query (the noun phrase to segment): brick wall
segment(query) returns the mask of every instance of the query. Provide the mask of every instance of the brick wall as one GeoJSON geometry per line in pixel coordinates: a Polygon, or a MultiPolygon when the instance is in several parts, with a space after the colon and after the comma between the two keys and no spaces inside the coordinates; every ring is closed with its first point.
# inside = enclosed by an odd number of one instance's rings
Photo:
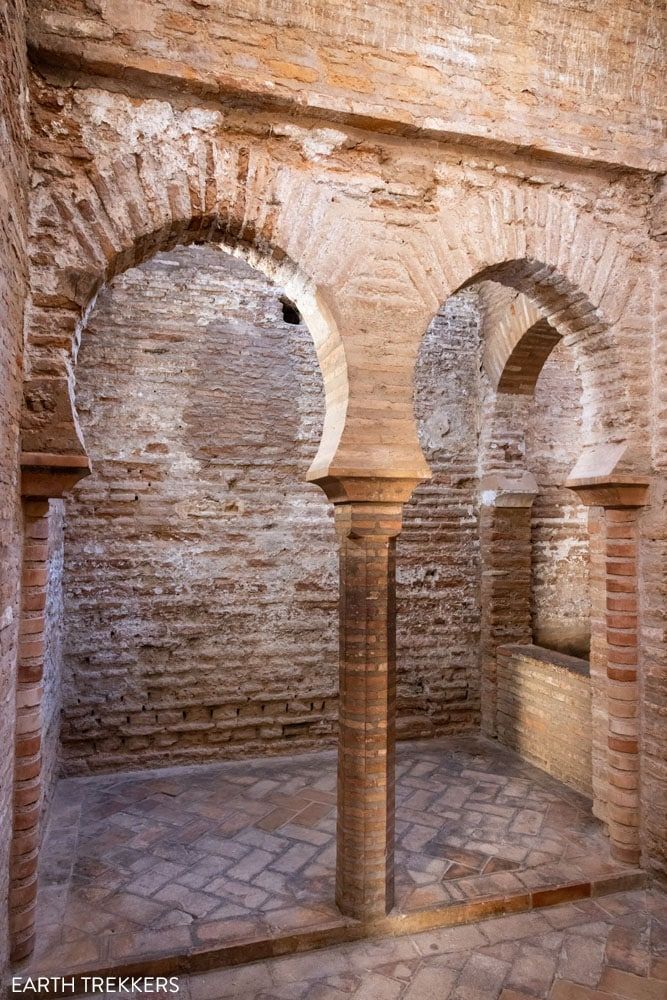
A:
{"type": "Polygon", "coordinates": [[[432,480],[418,487],[411,502],[405,506],[403,530],[397,540],[397,641],[399,736],[451,732],[477,723],[479,714],[480,555],[479,550],[477,465],[480,386],[480,316],[477,292],[471,291],[451,297],[429,328],[421,347],[415,375],[415,411],[419,425],[420,442],[433,473],[432,480]]]}
{"type": "MultiPolygon", "coordinates": [[[[517,251],[542,260],[591,297],[560,314],[581,369],[589,441],[623,439],[626,418],[640,431],[633,461],[645,445],[663,482],[652,489],[652,510],[640,519],[644,806],[650,855],[665,869],[660,842],[667,802],[664,748],[660,739],[665,700],[665,503],[664,311],[657,283],[657,240],[664,235],[665,191],[646,170],[655,171],[664,49],[659,40],[661,6],[646,0],[568,6],[554,0],[472,1],[452,19],[451,5],[345,0],[335,6],[260,0],[194,6],[189,0],[102,0],[36,0],[30,5],[32,54],[38,64],[34,185],[35,288],[43,294],[34,316],[33,444],[65,450],[78,446],[67,402],[67,343],[81,309],[107,270],[123,266],[158,233],[199,233],[202,206],[249,240],[290,252],[314,282],[332,289],[346,338],[363,333],[346,455],[354,454],[354,435],[364,424],[366,377],[375,378],[382,456],[410,456],[411,420],[385,445],[396,422],[396,396],[405,414],[414,341],[444,290],[517,251]],[[597,315],[612,319],[612,332],[597,326],[597,315]]],[[[406,731],[463,724],[476,713],[473,579],[477,571],[470,524],[477,517],[463,455],[420,494],[428,514],[401,537],[404,611],[399,636],[404,658],[399,691],[406,731]],[[427,585],[409,531],[439,538],[448,555],[427,585]]],[[[3,7],[3,108],[9,170],[2,189],[2,270],[12,281],[2,286],[2,397],[10,433],[2,445],[3,534],[2,657],[11,688],[18,568],[16,478],[17,349],[24,284],[21,247],[25,159],[20,148],[21,2],[3,7]]],[[[564,460],[559,443],[535,437],[545,468],[533,529],[533,626],[540,641],[559,641],[574,620],[579,643],[586,631],[585,564],[581,514],[556,490],[555,467],[564,460]]],[[[134,751],[146,750],[145,688],[125,692],[131,712],[70,698],[82,747],[106,723],[127,727],[134,751]]],[[[294,705],[271,738],[329,738],[334,707],[314,700],[294,705]]],[[[212,721],[187,704],[184,717],[167,716],[186,742],[211,732],[212,721]]],[[[522,264],[512,278],[552,310],[554,286],[543,276],[534,284],[522,264]]],[[[132,622],[142,618],[130,599],[120,653],[131,660],[132,622]]],[[[324,615],[332,599],[327,584],[313,595],[307,614],[324,615]]],[[[95,665],[113,687],[128,671],[107,662],[95,665]]],[[[132,506],[146,491],[118,489],[112,502],[132,506]]],[[[141,465],[132,456],[125,482],[135,486],[141,465]]],[[[258,644],[262,666],[274,654],[258,644]]],[[[0,735],[12,736],[10,710],[0,735]]],[[[453,376],[465,362],[451,354],[453,376]]],[[[93,527],[87,559],[96,558],[93,527]]],[[[11,692],[4,687],[1,705],[11,706],[11,692]]],[[[129,587],[122,560],[115,573],[129,587]]],[[[172,583],[187,562],[172,566],[172,583]]],[[[194,649],[204,665],[210,651],[194,649]]]]}
{"type": "Polygon", "coordinates": [[[590,607],[588,535],[588,513],[575,494],[563,486],[582,450],[582,398],[581,381],[575,369],[572,352],[561,342],[549,356],[538,379],[528,414],[526,428],[526,466],[537,478],[538,492],[533,504],[531,523],[532,545],[532,623],[534,643],[586,658],[590,647],[590,607]]]}
{"type": "MultiPolygon", "coordinates": [[[[653,509],[640,519],[640,598],[643,614],[640,638],[640,698],[642,718],[641,763],[643,861],[665,880],[667,876],[667,743],[665,737],[667,697],[667,519],[667,402],[664,374],[667,370],[667,296],[659,277],[653,279],[653,345],[651,361],[652,374],[650,387],[653,434],[654,464],[659,477],[653,491],[653,509]]],[[[651,231],[664,249],[667,239],[667,179],[663,176],[655,185],[651,231]]]]}
{"type": "Polygon", "coordinates": [[[18,427],[21,387],[23,312],[27,283],[25,247],[27,174],[26,137],[26,65],[23,0],[10,0],[0,7],[0,376],[0,744],[0,757],[0,974],[4,967],[8,952],[7,930],[8,862],[12,823],[13,760],[17,637],[20,574],[21,526],[18,474],[18,427]]]}
{"type": "MultiPolygon", "coordinates": [[[[337,722],[337,551],[330,505],[318,489],[302,481],[319,439],[323,406],[322,388],[311,339],[305,326],[284,323],[280,291],[241,261],[209,248],[173,250],[122,276],[100,297],[83,340],[77,368],[77,397],[84,433],[96,469],[67,502],[64,757],[70,772],[142,762],[202,759],[316,746],[333,739],[337,722]]],[[[480,426],[480,317],[477,293],[472,290],[451,298],[432,323],[420,349],[414,397],[421,442],[435,476],[408,503],[397,545],[397,640],[399,736],[414,736],[456,731],[476,725],[479,717],[479,662],[480,582],[477,467],[480,426]]],[[[585,607],[585,576],[570,557],[577,544],[565,511],[574,509],[570,493],[552,490],[536,533],[536,591],[560,622],[571,621],[574,607],[585,607]],[[564,573],[569,583],[560,605],[552,598],[564,573]]],[[[563,477],[576,442],[574,408],[577,385],[565,357],[548,363],[531,419],[536,443],[531,453],[548,490],[550,454],[560,459],[553,477],[563,477]]]]}
{"type": "Polygon", "coordinates": [[[498,739],[547,772],[587,796],[592,794],[591,767],[591,702],[588,663],[584,660],[534,646],[506,645],[498,648],[497,670],[498,684],[498,739]]]}
{"type": "Polygon", "coordinates": [[[296,749],[331,737],[336,713],[334,680],[337,676],[337,561],[332,509],[320,489],[303,481],[320,435],[324,398],[314,348],[306,327],[284,323],[279,291],[245,263],[213,249],[193,248],[162,255],[123,276],[101,297],[83,341],[77,370],[79,408],[95,472],[78,486],[66,509],[64,752],[68,769],[228,756],[288,744],[296,749]]]}
{"type": "Polygon", "coordinates": [[[623,0],[609,6],[600,0],[566,6],[559,0],[500,0],[492,5],[481,0],[459,5],[397,0],[339,0],[334,4],[314,4],[305,0],[235,0],[231,3],[193,3],[188,0],[103,0],[39,0],[32,4],[31,41],[41,57],[59,65],[123,75],[123,86],[143,86],[151,75],[155,85],[185,88],[229,102],[240,89],[282,106],[290,101],[329,113],[332,120],[399,121],[403,130],[425,129],[428,134],[482,138],[569,153],[578,157],[644,165],[658,161],[662,58],[660,7],[650,0],[623,0]],[[609,130],[608,108],[614,108],[614,130],[609,130]]]}
{"type": "MultiPolygon", "coordinates": [[[[667,614],[667,502],[667,454],[660,461],[663,480],[660,495],[656,487],[655,507],[651,517],[640,523],[642,537],[639,565],[639,593],[643,619],[639,640],[640,667],[641,761],[642,861],[663,880],[667,879],[667,761],[667,614]]],[[[662,408],[663,421],[667,424],[667,407],[662,408]]]]}
{"type": "MultiPolygon", "coordinates": [[[[190,248],[163,255],[121,277],[100,298],[82,343],[77,370],[77,401],[95,475],[81,482],[66,507],[64,758],[68,770],[298,749],[332,740],[337,722],[338,646],[338,559],[331,506],[318,488],[302,482],[320,436],[324,396],[308,329],[284,323],[279,290],[241,261],[211,249],[190,248]]],[[[479,315],[474,291],[452,298],[431,326],[420,356],[416,395],[422,441],[436,474],[405,509],[405,528],[398,541],[398,639],[400,732],[405,735],[455,730],[476,724],[478,709],[478,632],[476,480],[479,315]]]]}

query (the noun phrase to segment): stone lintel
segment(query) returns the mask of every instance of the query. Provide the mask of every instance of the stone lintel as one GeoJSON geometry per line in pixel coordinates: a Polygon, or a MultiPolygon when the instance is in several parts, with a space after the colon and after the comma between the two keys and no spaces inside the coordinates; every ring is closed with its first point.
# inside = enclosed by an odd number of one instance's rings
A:
{"type": "Polygon", "coordinates": [[[21,495],[25,498],[42,498],[59,499],[80,480],[92,472],[89,456],[79,454],[61,454],[21,452],[21,495]]]}

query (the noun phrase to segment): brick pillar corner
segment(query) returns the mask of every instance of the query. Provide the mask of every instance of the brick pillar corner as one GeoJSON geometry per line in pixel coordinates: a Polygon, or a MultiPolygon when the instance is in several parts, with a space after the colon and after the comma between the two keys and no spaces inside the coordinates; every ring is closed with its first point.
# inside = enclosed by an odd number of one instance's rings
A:
{"type": "Polygon", "coordinates": [[[606,614],[608,739],[608,791],[607,814],[612,856],[627,863],[638,864],[640,860],[640,787],[638,664],[638,643],[637,510],[607,508],[605,512],[606,532],[606,614]]]}
{"type": "Polygon", "coordinates": [[[572,479],[567,483],[589,507],[598,507],[600,514],[590,520],[601,555],[598,577],[602,591],[597,602],[600,606],[600,627],[595,657],[603,660],[606,697],[606,800],[603,811],[608,825],[612,857],[635,866],[640,863],[640,717],[638,671],[638,526],[639,508],[647,503],[649,480],[629,475],[609,475],[582,479],[572,479]]]}
{"type": "Polygon", "coordinates": [[[483,734],[492,738],[497,735],[497,650],[500,645],[512,643],[530,643],[532,638],[531,603],[532,571],[531,528],[531,509],[538,488],[532,474],[525,473],[513,479],[496,474],[485,477],[481,482],[480,541],[482,564],[481,597],[481,727],[483,734]]]}
{"type": "Polygon", "coordinates": [[[48,577],[49,500],[59,498],[90,472],[90,462],[86,454],[61,454],[22,452],[21,457],[21,484],[24,520],[18,662],[17,667],[13,814],[8,909],[10,960],[15,963],[26,959],[34,949],[37,899],[37,885],[43,792],[42,775],[42,687],[46,650],[45,617],[48,577]]]}

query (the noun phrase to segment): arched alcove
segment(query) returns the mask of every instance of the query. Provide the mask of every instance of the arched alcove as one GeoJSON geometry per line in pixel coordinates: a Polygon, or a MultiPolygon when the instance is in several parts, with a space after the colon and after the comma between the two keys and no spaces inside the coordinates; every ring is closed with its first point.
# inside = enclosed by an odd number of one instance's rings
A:
{"type": "MultiPolygon", "coordinates": [[[[220,243],[254,263],[281,285],[288,300],[309,322],[325,384],[326,426],[311,474],[335,503],[341,555],[339,757],[337,899],[345,915],[367,919],[384,915],[393,904],[395,673],[395,540],[402,528],[403,506],[415,484],[429,477],[412,412],[412,374],[422,335],[445,300],[481,281],[496,281],[527,297],[556,334],[540,330],[543,353],[533,353],[533,341],[512,345],[511,363],[542,362],[557,333],[575,351],[582,378],[586,448],[623,448],[630,439],[636,407],[626,383],[623,321],[634,323],[636,275],[631,242],[615,234],[594,203],[548,182],[530,186],[515,171],[491,176],[480,163],[461,173],[456,164],[428,166],[425,194],[407,209],[404,190],[389,204],[390,181],[362,178],[352,145],[339,147],[341,175],[302,155],[289,137],[276,135],[270,149],[196,121],[177,111],[149,157],[145,133],[131,130],[136,110],[123,100],[93,142],[87,133],[75,163],[63,156],[55,180],[40,174],[39,202],[33,218],[33,295],[28,319],[29,369],[25,387],[24,458],[26,497],[54,496],[66,473],[79,474],[86,461],[74,403],[77,343],[95,297],[106,282],[155,253],[182,244],[220,243]],[[338,183],[354,155],[353,184],[338,183]],[[606,406],[610,388],[618,389],[613,412],[606,406]]],[[[474,616],[460,613],[477,554],[454,540],[477,515],[464,460],[443,457],[442,480],[452,512],[459,503],[455,530],[408,512],[404,546],[410,546],[410,530],[443,551],[441,565],[412,553],[410,571],[416,588],[407,600],[420,619],[410,657],[416,689],[404,691],[402,709],[411,712],[420,693],[426,695],[413,732],[437,732],[439,724],[466,725],[476,714],[474,659],[474,616]],[[441,627],[437,641],[423,642],[423,626],[445,606],[463,640],[441,627]],[[450,589],[449,604],[429,593],[429,579],[450,589]],[[466,568],[457,582],[456,566],[466,568]]],[[[243,705],[231,703],[232,725],[223,724],[226,706],[184,707],[181,718],[165,716],[165,743],[178,733],[209,733],[231,727],[252,740],[258,726],[241,726],[243,705]]],[[[134,751],[144,753],[153,735],[145,721],[148,699],[140,699],[137,712],[120,716],[134,751]]],[[[623,764],[635,765],[636,747],[623,737],[621,709],[610,728],[623,764]]],[[[459,403],[462,354],[445,366],[459,403]]],[[[636,816],[617,796],[619,827],[633,826],[636,816]]],[[[530,525],[527,554],[510,567],[525,578],[530,559],[530,525]]],[[[434,456],[445,425],[422,428],[422,441],[435,434],[434,456]]],[[[442,875],[455,870],[453,853],[439,857],[442,875]]],[[[508,588],[495,610],[498,620],[509,607],[508,588]]],[[[530,630],[530,585],[522,607],[530,630]]],[[[611,625],[623,639],[627,615],[611,625]]],[[[598,641],[598,666],[602,669],[606,648],[598,641]]],[[[324,834],[332,835],[331,817],[324,813],[324,834]]],[[[472,867],[483,875],[488,855],[472,867]]],[[[331,785],[321,790],[331,810],[331,785]]],[[[415,502],[429,504],[427,486],[415,502]]],[[[515,539],[503,536],[507,552],[515,539]]],[[[497,855],[500,866],[512,859],[497,855]]]]}
{"type": "Polygon", "coordinates": [[[89,318],[77,360],[76,404],[94,472],[76,487],[66,503],[63,744],[65,766],[71,771],[212,759],[301,748],[333,737],[336,715],[337,671],[336,627],[337,564],[330,506],[318,488],[303,481],[320,439],[324,408],[322,381],[312,340],[304,323],[285,322],[281,290],[242,260],[213,247],[178,247],[120,275],[100,295],[89,318]]]}

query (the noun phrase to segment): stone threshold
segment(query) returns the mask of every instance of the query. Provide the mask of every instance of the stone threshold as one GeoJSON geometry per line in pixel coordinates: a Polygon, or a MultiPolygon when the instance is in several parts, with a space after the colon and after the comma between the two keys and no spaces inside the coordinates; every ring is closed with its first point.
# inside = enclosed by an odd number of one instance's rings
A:
{"type": "MultiPolygon", "coordinates": [[[[343,917],[280,934],[247,936],[214,947],[203,945],[178,952],[174,950],[133,955],[112,964],[82,966],[75,968],[42,968],[24,973],[34,978],[47,975],[75,980],[75,990],[60,991],[51,987],[49,995],[53,997],[80,995],[86,992],[84,977],[157,976],[190,975],[370,939],[404,936],[424,931],[468,924],[487,919],[643,888],[649,883],[647,873],[639,869],[628,870],[587,880],[547,885],[527,891],[485,897],[468,902],[434,906],[405,913],[392,913],[376,921],[363,923],[343,917]]],[[[13,975],[21,975],[21,969],[14,969],[13,975]]]]}

